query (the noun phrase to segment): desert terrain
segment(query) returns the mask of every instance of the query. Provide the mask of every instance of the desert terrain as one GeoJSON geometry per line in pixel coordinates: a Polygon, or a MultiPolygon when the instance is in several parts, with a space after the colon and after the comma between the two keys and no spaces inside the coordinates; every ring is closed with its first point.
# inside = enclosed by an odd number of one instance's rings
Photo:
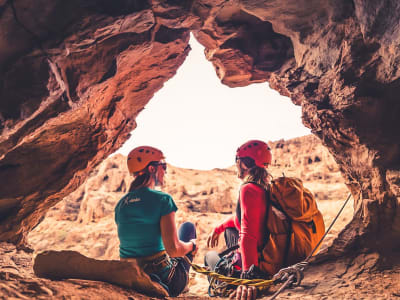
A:
{"type": "MultiPolygon", "coordinates": [[[[33,259],[37,254],[47,250],[74,250],[88,257],[103,260],[118,259],[118,241],[114,219],[114,208],[117,202],[125,193],[131,181],[126,168],[126,157],[117,154],[110,157],[93,170],[86,182],[75,191],[49,210],[45,218],[29,235],[30,248],[18,249],[12,244],[0,243],[0,299],[141,299],[150,298],[135,291],[104,282],[78,279],[52,280],[36,277],[33,272],[33,259]]],[[[325,239],[313,265],[305,270],[305,277],[300,286],[285,290],[278,299],[398,299],[400,295],[400,278],[399,257],[387,256],[383,259],[378,253],[365,251],[351,256],[329,255],[330,246],[341,231],[351,220],[353,215],[353,199],[351,199],[325,239]]],[[[206,238],[213,228],[230,215],[234,210],[240,183],[233,166],[227,169],[216,169],[204,171],[180,168],[168,165],[166,185],[162,189],[172,195],[178,207],[176,218],[178,224],[188,220],[195,222],[197,229],[199,250],[193,262],[202,265],[205,252],[209,250],[205,244],[206,238]]],[[[319,208],[323,214],[326,227],[332,222],[348,194],[348,190],[336,164],[328,152],[314,136],[307,136],[284,141],[270,142],[273,154],[273,164],[269,170],[274,177],[284,176],[295,176],[301,178],[306,186],[315,194],[319,208]]],[[[191,270],[189,288],[179,299],[208,299],[207,291],[208,283],[205,276],[191,270]]],[[[71,267],[67,262],[58,261],[66,269],[71,267]]],[[[222,239],[217,250],[224,249],[222,239]]],[[[270,296],[277,287],[270,290],[270,296]]],[[[268,294],[261,297],[268,300],[268,294]]]]}
{"type": "MultiPolygon", "coordinates": [[[[113,211],[118,200],[124,195],[131,180],[126,167],[126,157],[117,154],[108,158],[95,169],[86,183],[51,209],[45,218],[29,235],[29,241],[36,253],[47,250],[75,250],[89,257],[100,259],[118,259],[118,249],[119,245],[113,211]]],[[[205,244],[206,238],[213,228],[234,212],[240,182],[236,175],[235,166],[225,169],[216,169],[204,171],[180,168],[168,165],[166,184],[163,190],[172,195],[178,207],[177,222],[179,224],[187,220],[194,221],[197,227],[199,251],[194,262],[202,265],[205,252],[209,250],[205,244]]],[[[302,179],[306,187],[313,191],[323,215],[326,226],[331,223],[348,194],[344,181],[335,162],[328,152],[315,137],[311,135],[286,141],[270,142],[273,154],[273,164],[269,171],[275,177],[284,176],[294,176],[302,179]]],[[[342,228],[351,220],[353,212],[352,202],[349,203],[323,243],[321,251],[329,246],[342,228]]],[[[205,296],[207,292],[207,279],[202,275],[191,271],[189,295],[205,296]]],[[[223,243],[221,239],[219,251],[223,249],[223,243]]]]}

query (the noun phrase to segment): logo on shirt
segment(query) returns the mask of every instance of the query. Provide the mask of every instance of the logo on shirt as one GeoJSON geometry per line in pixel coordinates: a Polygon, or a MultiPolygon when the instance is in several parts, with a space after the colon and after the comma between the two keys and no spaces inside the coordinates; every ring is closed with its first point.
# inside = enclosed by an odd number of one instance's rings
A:
{"type": "Polygon", "coordinates": [[[129,203],[133,203],[141,201],[141,199],[139,198],[131,198],[133,199],[129,199],[128,203],[129,201],[129,203]]]}
{"type": "Polygon", "coordinates": [[[142,200],[139,198],[133,198],[131,199],[125,199],[125,204],[139,202],[142,200]]]}

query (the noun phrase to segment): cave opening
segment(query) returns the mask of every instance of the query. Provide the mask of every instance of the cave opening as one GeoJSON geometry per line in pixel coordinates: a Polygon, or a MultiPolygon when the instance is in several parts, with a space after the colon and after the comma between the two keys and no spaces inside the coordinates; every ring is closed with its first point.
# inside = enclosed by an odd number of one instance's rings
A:
{"type": "MultiPolygon", "coordinates": [[[[399,127],[397,94],[399,90],[398,5],[390,1],[385,4],[359,1],[329,1],[322,4],[317,1],[272,1],[268,4],[255,1],[229,1],[211,3],[206,1],[188,1],[184,4],[155,1],[142,5],[134,1],[127,1],[117,9],[92,1],[89,7],[76,5],[77,1],[32,6],[22,1],[3,1],[0,5],[0,21],[4,32],[0,38],[0,95],[3,100],[0,106],[0,180],[2,184],[0,191],[0,240],[24,246],[28,232],[35,227],[49,209],[83,183],[92,170],[122,145],[136,125],[135,119],[156,91],[173,76],[188,53],[189,31],[206,47],[206,56],[213,64],[223,84],[234,87],[267,81],[272,88],[289,97],[303,109],[303,121],[331,152],[355,199],[355,216],[342,232],[331,253],[335,257],[345,256],[358,257],[367,267],[371,265],[368,255],[375,252],[382,254],[381,261],[385,260],[387,251],[396,253],[400,250],[399,127]]],[[[60,237],[68,240],[69,232],[59,232],[60,237]]],[[[344,269],[349,270],[361,265],[350,263],[344,269]]],[[[311,156],[306,164],[320,163],[311,156]]],[[[181,195],[190,195],[191,191],[180,189],[181,195]]],[[[91,210],[91,218],[103,212],[91,210]]],[[[127,185],[119,184],[115,189],[121,191],[127,185]]],[[[214,189],[205,194],[215,194],[214,189]]]]}
{"type": "MultiPolygon", "coordinates": [[[[168,139],[174,139],[174,143],[184,151],[191,153],[188,160],[172,160],[167,179],[166,191],[172,195],[179,207],[178,222],[189,217],[199,220],[200,240],[204,241],[213,224],[234,211],[239,184],[233,168],[233,154],[238,144],[248,139],[256,138],[272,141],[271,145],[276,156],[272,168],[272,176],[295,176],[303,179],[306,186],[314,192],[325,220],[326,226],[333,220],[348,191],[336,162],[319,140],[309,134],[309,130],[301,124],[301,107],[293,104],[289,98],[280,96],[274,91],[268,91],[267,83],[254,84],[249,87],[228,88],[217,82],[217,88],[222,87],[221,91],[215,89],[209,94],[203,94],[190,85],[191,80],[199,89],[210,89],[204,83],[204,76],[212,76],[217,78],[211,64],[204,59],[203,49],[192,40],[193,55],[202,55],[202,64],[207,66],[210,73],[200,73],[197,60],[190,65],[190,54],[177,73],[151,100],[136,118],[137,128],[133,131],[131,139],[133,144],[128,140],[124,146],[94,169],[91,175],[82,186],[50,209],[45,218],[36,228],[29,233],[28,241],[37,252],[48,250],[74,250],[97,259],[118,259],[118,243],[117,232],[113,217],[113,210],[116,203],[128,189],[131,179],[126,171],[125,156],[134,145],[149,144],[162,148],[168,139]],[[221,156],[207,165],[201,164],[191,165],[190,160],[213,155],[215,148],[222,147],[220,141],[224,144],[223,154],[227,157],[221,166],[216,163],[221,156]],[[189,133],[198,139],[201,138],[205,148],[212,148],[209,153],[198,145],[194,144],[198,149],[197,154],[187,143],[190,137],[184,135],[189,133]],[[231,142],[226,139],[219,140],[219,134],[214,126],[220,126],[221,131],[236,138],[231,142]],[[215,118],[210,127],[205,128],[201,118],[207,119],[207,114],[214,113],[215,118]],[[244,122],[239,118],[246,111],[242,106],[250,102],[248,113],[253,115],[244,122]],[[254,122],[254,115],[261,119],[265,115],[273,119],[271,123],[254,122]],[[174,104],[162,97],[182,97],[183,93],[183,99],[174,104]],[[135,136],[135,132],[140,131],[141,127],[148,130],[140,134],[151,138],[140,140],[141,136],[135,136]],[[239,126],[245,128],[238,134],[239,127],[232,128],[239,120],[246,123],[239,126]],[[175,128],[165,124],[172,118],[176,118],[175,128]],[[191,119],[197,128],[190,127],[184,122],[191,119]],[[215,97],[210,102],[200,103],[205,97],[215,97]],[[186,72],[197,72],[201,75],[193,78],[186,72]],[[162,93],[170,88],[176,92],[171,95],[162,93]],[[181,84],[188,85],[181,95],[177,91],[182,89],[181,84]],[[188,127],[183,136],[179,131],[182,126],[188,127]],[[141,118],[148,110],[149,114],[147,120],[141,118]],[[193,114],[190,110],[201,115],[199,119],[193,114]],[[191,95],[188,91],[197,96],[187,100],[191,95]],[[273,102],[284,102],[280,107],[273,102]],[[240,95],[237,99],[232,99],[234,94],[240,95]],[[205,133],[200,138],[196,132],[205,133]],[[260,101],[249,101],[258,97],[260,101]],[[219,122],[226,120],[225,126],[219,122]],[[258,135],[254,135],[254,125],[258,135]],[[186,62],[190,67],[185,69],[186,62]],[[178,110],[175,115],[173,109],[178,110]],[[204,108],[203,114],[199,113],[204,108]],[[267,114],[262,110],[268,110],[267,114]]],[[[345,211],[323,244],[322,249],[326,249],[332,244],[339,233],[351,221],[353,210],[350,202],[345,211]]],[[[201,263],[205,250],[203,249],[197,262],[201,263]]],[[[183,153],[178,152],[178,157],[183,153]]]]}
{"type": "Polygon", "coordinates": [[[226,168],[234,165],[234,153],[239,145],[247,140],[256,139],[268,141],[275,141],[283,139],[288,139],[311,134],[310,130],[301,123],[301,107],[294,105],[289,98],[280,95],[269,87],[267,82],[252,84],[248,86],[231,88],[222,84],[216,75],[213,65],[205,58],[203,46],[196,41],[192,34],[189,42],[192,48],[185,61],[179,69],[174,77],[167,81],[161,90],[157,92],[136,118],[137,125],[130,138],[117,152],[126,155],[137,145],[153,145],[163,150],[169,163],[178,167],[206,170],[216,168],[226,168]]]}

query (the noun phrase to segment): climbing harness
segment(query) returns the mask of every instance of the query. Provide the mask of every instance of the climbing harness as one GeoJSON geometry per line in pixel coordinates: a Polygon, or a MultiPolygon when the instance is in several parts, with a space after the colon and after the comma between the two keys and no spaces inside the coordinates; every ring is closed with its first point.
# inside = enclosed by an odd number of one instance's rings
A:
{"type": "Polygon", "coordinates": [[[333,226],[347,204],[351,197],[351,193],[349,193],[348,197],[336,216],[318,243],[304,261],[282,269],[273,276],[271,280],[257,279],[240,279],[222,275],[195,264],[191,264],[194,271],[211,277],[210,285],[216,281],[220,282],[213,287],[218,290],[218,294],[226,297],[230,291],[227,290],[228,285],[233,285],[237,286],[241,285],[252,286],[256,287],[259,292],[265,291],[272,285],[284,282],[277,292],[270,297],[269,300],[273,300],[287,287],[291,285],[298,286],[304,277],[304,270],[309,263],[309,259],[311,258],[333,226]]]}

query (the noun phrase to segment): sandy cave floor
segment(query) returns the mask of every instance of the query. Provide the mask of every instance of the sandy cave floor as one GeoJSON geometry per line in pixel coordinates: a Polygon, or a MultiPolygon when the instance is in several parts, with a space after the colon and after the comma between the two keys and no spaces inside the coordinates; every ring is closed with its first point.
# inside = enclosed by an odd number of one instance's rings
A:
{"type": "MultiPolygon", "coordinates": [[[[400,271],[399,256],[390,259],[385,266],[377,266],[378,254],[362,254],[354,260],[341,259],[320,265],[310,267],[306,274],[301,286],[284,291],[278,299],[400,299],[400,271]]],[[[32,270],[32,256],[23,251],[16,250],[14,246],[6,243],[0,243],[0,299],[151,299],[133,291],[118,287],[107,283],[83,280],[74,280],[54,281],[34,277],[32,270]]],[[[195,291],[191,291],[179,297],[169,299],[207,299],[207,296],[194,294],[195,291]]],[[[263,299],[268,299],[268,295],[264,295],[263,299]]]]}
{"type": "MultiPolygon", "coordinates": [[[[315,265],[308,268],[305,273],[305,278],[300,286],[284,291],[278,299],[400,299],[400,253],[394,254],[386,259],[382,264],[377,253],[360,254],[354,260],[342,258],[319,265],[315,265]]],[[[118,287],[107,283],[83,280],[75,280],[54,281],[35,277],[32,268],[32,254],[17,250],[12,244],[0,243],[0,299],[121,299],[151,299],[133,291],[118,287]]],[[[190,275],[190,282],[189,291],[175,299],[207,299],[207,281],[205,277],[192,271],[190,275]]],[[[349,222],[352,214],[351,204],[339,219],[326,239],[322,248],[328,247],[342,227],[349,222]]],[[[324,215],[326,224],[330,223],[342,203],[342,201],[331,202],[320,202],[319,206],[324,215]]],[[[204,220],[204,227],[211,226],[225,215],[197,213],[194,218],[204,220]]],[[[194,262],[201,264],[203,255],[207,249],[203,248],[194,262]]],[[[262,299],[268,299],[268,295],[264,295],[262,299]]],[[[204,234],[208,229],[204,229],[204,234]]]]}

